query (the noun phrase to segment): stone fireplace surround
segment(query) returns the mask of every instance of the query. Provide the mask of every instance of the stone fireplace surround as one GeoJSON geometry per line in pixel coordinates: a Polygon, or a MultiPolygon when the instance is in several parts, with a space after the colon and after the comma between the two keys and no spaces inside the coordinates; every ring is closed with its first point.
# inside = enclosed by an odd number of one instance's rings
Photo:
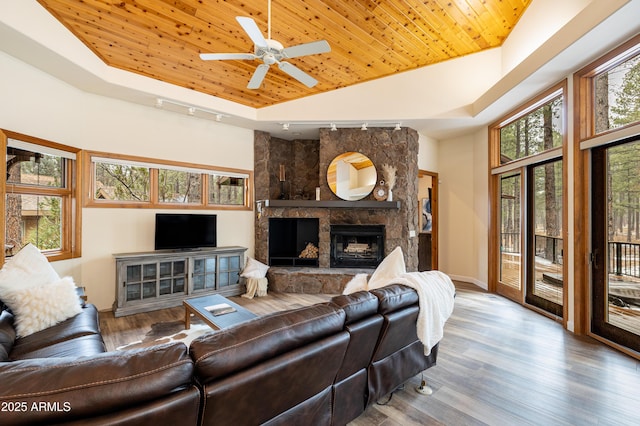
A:
{"type": "MultiPolygon", "coordinates": [[[[255,259],[268,264],[269,218],[317,218],[319,223],[318,247],[319,251],[318,268],[292,267],[271,267],[268,274],[270,288],[279,291],[315,293],[340,293],[348,281],[357,273],[371,273],[373,269],[330,268],[330,225],[356,224],[365,225],[385,225],[385,256],[397,246],[402,247],[408,271],[416,271],[418,264],[418,238],[411,235],[411,231],[418,234],[418,135],[415,130],[407,128],[395,131],[391,128],[371,128],[366,131],[356,129],[320,130],[320,140],[296,140],[290,141],[272,137],[266,132],[254,131],[254,179],[256,204],[255,215],[255,259]],[[369,157],[377,168],[378,180],[382,180],[382,164],[390,164],[397,168],[396,185],[393,190],[394,200],[399,202],[399,208],[359,208],[357,202],[350,202],[349,207],[333,207],[323,203],[314,203],[316,187],[320,188],[321,201],[335,201],[339,200],[330,190],[326,180],[326,170],[334,157],[348,151],[358,151],[369,157]],[[264,200],[277,200],[281,194],[279,172],[281,163],[286,170],[285,193],[288,202],[286,207],[266,207],[264,200]]],[[[365,201],[376,201],[371,194],[365,201]]]]}

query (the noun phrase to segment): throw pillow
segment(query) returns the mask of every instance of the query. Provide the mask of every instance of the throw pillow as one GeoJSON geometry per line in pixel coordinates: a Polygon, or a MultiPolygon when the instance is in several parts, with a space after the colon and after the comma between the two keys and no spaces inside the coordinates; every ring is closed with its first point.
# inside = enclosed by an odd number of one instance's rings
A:
{"type": "Polygon", "coordinates": [[[367,290],[367,280],[368,274],[364,273],[356,274],[346,285],[344,289],[342,294],[345,295],[353,293],[359,291],[367,290]]]}
{"type": "Polygon", "coordinates": [[[65,277],[54,282],[35,287],[31,286],[7,292],[4,297],[4,301],[14,314],[14,323],[18,337],[24,337],[47,328],[78,314],[82,311],[74,282],[71,277],[65,277]]]}
{"type": "Polygon", "coordinates": [[[18,289],[23,289],[29,287],[36,287],[56,281],[60,279],[59,275],[55,271],[46,257],[42,254],[38,248],[31,244],[27,244],[16,254],[7,260],[7,262],[0,271],[0,300],[8,304],[4,296],[6,292],[18,289]]]}
{"type": "Polygon", "coordinates": [[[262,263],[250,257],[248,257],[246,265],[241,274],[242,277],[247,278],[264,278],[269,268],[269,266],[262,263]]]}
{"type": "Polygon", "coordinates": [[[406,268],[402,250],[398,245],[387,257],[386,256],[376,269],[369,280],[368,285],[368,289],[370,290],[382,287],[390,284],[393,279],[398,277],[406,272],[406,268]]]}

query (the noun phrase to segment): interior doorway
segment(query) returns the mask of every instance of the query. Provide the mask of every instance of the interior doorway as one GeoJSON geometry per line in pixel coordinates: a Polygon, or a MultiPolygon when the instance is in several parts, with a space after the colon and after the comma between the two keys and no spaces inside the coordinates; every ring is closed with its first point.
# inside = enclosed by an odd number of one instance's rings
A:
{"type": "Polygon", "coordinates": [[[424,271],[434,270],[438,269],[438,173],[420,170],[418,176],[419,222],[418,271],[424,271]]]}

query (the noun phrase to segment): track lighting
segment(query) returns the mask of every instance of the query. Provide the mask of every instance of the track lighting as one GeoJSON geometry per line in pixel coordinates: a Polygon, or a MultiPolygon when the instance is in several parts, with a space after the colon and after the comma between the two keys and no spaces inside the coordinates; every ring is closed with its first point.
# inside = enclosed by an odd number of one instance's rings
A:
{"type": "MultiPolygon", "coordinates": [[[[219,112],[197,107],[183,103],[167,99],[157,98],[154,105],[158,108],[162,108],[173,105],[181,108],[185,108],[189,116],[195,116],[196,112],[204,113],[213,115],[216,122],[220,122],[223,118],[227,116],[219,112]]],[[[173,110],[175,113],[175,108],[170,108],[170,107],[166,110],[173,110]]],[[[199,114],[199,117],[203,117],[203,114],[199,114]]]]}
{"type": "Polygon", "coordinates": [[[364,131],[368,130],[367,125],[367,123],[363,123],[360,129],[360,130],[364,131]]]}

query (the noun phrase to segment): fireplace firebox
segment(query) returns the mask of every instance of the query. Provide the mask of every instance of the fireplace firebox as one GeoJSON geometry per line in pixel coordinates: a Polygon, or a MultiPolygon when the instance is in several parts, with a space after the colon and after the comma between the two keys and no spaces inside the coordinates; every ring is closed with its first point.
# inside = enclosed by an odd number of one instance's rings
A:
{"type": "Polygon", "coordinates": [[[375,268],[382,260],[384,256],[384,237],[385,225],[331,225],[330,230],[331,247],[330,264],[331,268],[375,268]]]}

